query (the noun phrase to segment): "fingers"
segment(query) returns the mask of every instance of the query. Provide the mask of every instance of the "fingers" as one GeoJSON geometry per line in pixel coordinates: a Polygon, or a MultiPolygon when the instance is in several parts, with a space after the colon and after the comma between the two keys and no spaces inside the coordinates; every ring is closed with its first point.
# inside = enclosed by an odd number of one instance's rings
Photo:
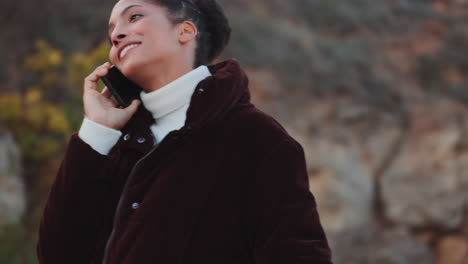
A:
{"type": "Polygon", "coordinates": [[[106,85],[101,92],[101,93],[104,97],[109,98],[113,95],[112,94],[108,88],[107,87],[106,85]]]}
{"type": "Polygon", "coordinates": [[[122,108],[120,107],[119,107],[119,103],[115,98],[111,96],[110,98],[109,98],[113,106],[116,108],[122,108]]]}
{"type": "Polygon", "coordinates": [[[99,66],[90,74],[85,78],[84,83],[84,89],[90,89],[97,90],[97,82],[102,76],[106,75],[111,65],[109,62],[107,62],[99,66]]]}
{"type": "Polygon", "coordinates": [[[139,102],[141,101],[136,99],[134,100],[133,100],[129,106],[123,109],[125,111],[130,115],[133,115],[136,111],[141,102],[139,102]]]}
{"type": "Polygon", "coordinates": [[[109,100],[113,106],[117,108],[119,105],[119,104],[115,98],[113,96],[111,92],[107,87],[106,85],[101,92],[101,93],[105,98],[109,99],[109,100]]]}

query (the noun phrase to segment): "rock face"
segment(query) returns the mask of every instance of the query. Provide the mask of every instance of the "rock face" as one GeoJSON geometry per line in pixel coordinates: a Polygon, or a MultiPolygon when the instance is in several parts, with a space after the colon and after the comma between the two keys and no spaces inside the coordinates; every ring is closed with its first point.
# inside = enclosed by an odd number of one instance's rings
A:
{"type": "Polygon", "coordinates": [[[437,260],[436,264],[443,264],[447,263],[456,264],[463,264],[467,263],[468,253],[468,240],[466,237],[458,236],[448,236],[450,237],[445,237],[439,240],[436,250],[437,256],[437,260]]]}
{"type": "Polygon", "coordinates": [[[405,143],[395,161],[382,178],[382,196],[386,206],[385,214],[393,222],[403,225],[418,228],[454,229],[461,227],[464,215],[464,208],[467,204],[468,192],[466,184],[467,172],[461,168],[468,166],[465,152],[461,145],[464,139],[463,130],[459,121],[455,118],[459,113],[449,107],[440,107],[438,112],[426,106],[420,106],[413,110],[412,124],[405,139],[405,143]]]}
{"type": "Polygon", "coordinates": [[[431,249],[428,245],[412,236],[408,231],[402,228],[379,228],[375,226],[369,226],[368,228],[357,230],[351,230],[337,234],[330,234],[331,243],[334,251],[333,256],[334,263],[380,264],[402,264],[419,263],[430,264],[434,263],[432,257],[431,249]]]}
{"type": "Polygon", "coordinates": [[[375,112],[358,105],[336,98],[314,101],[302,106],[295,114],[275,112],[276,116],[292,136],[298,140],[305,149],[311,190],[317,200],[319,215],[329,238],[335,264],[468,264],[468,133],[468,110],[459,105],[438,100],[437,102],[414,104],[408,108],[404,118],[396,113],[375,112]]]}
{"type": "Polygon", "coordinates": [[[361,156],[352,145],[346,145],[324,139],[308,143],[308,162],[311,166],[309,173],[312,178],[311,188],[313,193],[320,197],[326,197],[326,199],[321,199],[320,207],[324,209],[321,218],[328,224],[324,227],[330,232],[337,233],[351,229],[362,229],[369,225],[372,213],[373,187],[372,173],[370,169],[362,160],[361,156]],[[315,152],[319,155],[314,155],[309,152],[315,152]]]}
{"type": "Polygon", "coordinates": [[[25,211],[26,203],[24,184],[21,177],[20,153],[11,135],[0,128],[0,227],[6,224],[10,224],[18,222],[25,211]]]}

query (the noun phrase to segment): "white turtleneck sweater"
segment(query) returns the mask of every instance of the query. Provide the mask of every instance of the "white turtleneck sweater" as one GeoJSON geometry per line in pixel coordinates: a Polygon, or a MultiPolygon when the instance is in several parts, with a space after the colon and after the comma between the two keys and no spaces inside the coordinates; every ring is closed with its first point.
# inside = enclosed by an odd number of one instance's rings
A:
{"type": "MultiPolygon", "coordinates": [[[[166,85],[154,91],[147,93],[143,90],[140,95],[141,100],[147,110],[151,112],[153,117],[157,121],[150,126],[154,139],[155,145],[159,144],[167,134],[174,130],[179,129],[185,124],[187,110],[189,106],[191,97],[198,83],[207,77],[211,75],[207,66],[203,65],[185,74],[166,85]]],[[[93,121],[89,119],[85,116],[79,131],[78,136],[95,150],[103,155],[107,155],[122,135],[120,130],[113,129],[93,121]]]]}

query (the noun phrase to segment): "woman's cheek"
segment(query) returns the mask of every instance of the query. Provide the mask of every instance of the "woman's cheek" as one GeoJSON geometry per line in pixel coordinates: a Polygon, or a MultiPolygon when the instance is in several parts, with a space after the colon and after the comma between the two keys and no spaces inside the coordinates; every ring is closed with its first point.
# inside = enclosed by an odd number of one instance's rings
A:
{"type": "Polygon", "coordinates": [[[115,48],[111,48],[110,52],[109,53],[109,59],[112,64],[115,64],[116,58],[116,52],[115,48]]]}

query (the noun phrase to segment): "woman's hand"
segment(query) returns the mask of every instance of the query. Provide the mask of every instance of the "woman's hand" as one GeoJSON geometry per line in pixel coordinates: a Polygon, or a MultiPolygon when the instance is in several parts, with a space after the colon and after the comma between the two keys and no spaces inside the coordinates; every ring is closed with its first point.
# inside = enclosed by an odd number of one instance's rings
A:
{"type": "Polygon", "coordinates": [[[100,93],[97,89],[97,83],[99,78],[107,74],[108,70],[111,66],[109,62],[107,62],[98,67],[89,75],[84,79],[84,91],[83,95],[84,111],[87,118],[93,121],[108,127],[119,130],[124,126],[137,110],[140,103],[140,100],[133,100],[131,104],[126,108],[119,108],[117,102],[111,99],[112,94],[106,86],[100,93]]]}

